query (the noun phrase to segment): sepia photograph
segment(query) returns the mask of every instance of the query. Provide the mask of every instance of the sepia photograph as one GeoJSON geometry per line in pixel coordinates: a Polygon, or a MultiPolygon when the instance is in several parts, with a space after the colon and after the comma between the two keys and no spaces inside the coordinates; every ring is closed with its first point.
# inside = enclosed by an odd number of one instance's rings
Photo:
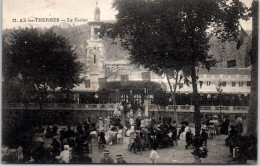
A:
{"type": "Polygon", "coordinates": [[[2,0],[2,65],[1,164],[172,164],[202,164],[231,164],[258,164],[258,13],[259,0],[55,0],[2,0]]]}

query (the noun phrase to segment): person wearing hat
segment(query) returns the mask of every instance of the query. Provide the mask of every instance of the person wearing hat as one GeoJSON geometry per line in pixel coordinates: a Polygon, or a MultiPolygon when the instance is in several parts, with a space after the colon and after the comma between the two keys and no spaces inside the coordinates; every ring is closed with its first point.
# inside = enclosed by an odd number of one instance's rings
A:
{"type": "Polygon", "coordinates": [[[159,155],[157,151],[155,150],[157,149],[156,146],[152,146],[152,149],[150,153],[150,158],[152,163],[159,163],[159,155]]]}
{"type": "Polygon", "coordinates": [[[120,164],[126,164],[127,163],[124,159],[122,154],[117,154],[116,159],[117,159],[117,163],[120,164]]]}
{"type": "Polygon", "coordinates": [[[98,122],[98,127],[99,131],[104,127],[103,118],[101,117],[99,117],[98,122]]]}
{"type": "Polygon", "coordinates": [[[64,142],[62,141],[66,138],[66,134],[65,127],[62,127],[62,128],[60,132],[60,142],[64,142]]]}
{"type": "Polygon", "coordinates": [[[46,138],[52,138],[53,137],[52,130],[52,129],[49,125],[46,130],[46,135],[45,133],[46,138]]]}
{"type": "Polygon", "coordinates": [[[135,123],[136,125],[136,129],[139,130],[140,130],[141,122],[140,116],[139,115],[136,119],[135,123]]]}
{"type": "Polygon", "coordinates": [[[69,124],[68,129],[65,134],[66,135],[66,139],[67,137],[68,139],[75,136],[75,132],[72,130],[70,125],[69,124]]]}
{"type": "Polygon", "coordinates": [[[239,116],[236,121],[236,128],[238,132],[238,133],[240,136],[243,132],[243,122],[242,124],[243,120],[241,116],[239,116]]]}
{"type": "Polygon", "coordinates": [[[100,142],[98,143],[102,144],[106,144],[105,135],[104,130],[102,127],[99,133],[99,140],[100,142]]]}
{"type": "Polygon", "coordinates": [[[59,156],[56,156],[57,159],[61,159],[62,163],[70,163],[70,161],[72,157],[70,153],[70,149],[69,145],[64,145],[64,150],[62,151],[61,152],[59,156]]]}
{"type": "Polygon", "coordinates": [[[56,156],[60,154],[60,143],[56,140],[58,139],[53,138],[52,141],[51,145],[52,147],[52,153],[55,157],[56,156]]]}
{"type": "Polygon", "coordinates": [[[200,163],[201,161],[200,156],[201,158],[201,153],[200,155],[202,145],[201,136],[199,135],[195,135],[194,142],[194,148],[195,148],[193,152],[191,153],[193,154],[195,159],[195,163],[200,163]]]}
{"type": "Polygon", "coordinates": [[[228,116],[225,116],[224,121],[222,124],[222,134],[228,135],[228,129],[230,124],[230,120],[228,116]]]}
{"type": "Polygon", "coordinates": [[[51,155],[47,153],[49,152],[44,148],[43,144],[44,146],[44,142],[42,138],[41,137],[37,137],[35,140],[35,146],[36,146],[33,150],[31,155],[34,161],[34,163],[41,164],[46,163],[47,161],[47,160],[46,156],[50,156],[51,155]]]}
{"type": "Polygon", "coordinates": [[[238,145],[239,139],[239,133],[236,129],[235,123],[234,125],[233,122],[230,126],[231,130],[229,131],[229,135],[227,139],[226,139],[228,147],[229,145],[230,151],[230,157],[234,156],[233,155],[233,148],[234,148],[238,145]]]}
{"type": "Polygon", "coordinates": [[[100,162],[104,164],[110,164],[114,163],[113,159],[108,155],[110,154],[109,150],[105,149],[103,152],[104,156],[103,159],[102,157],[100,162]]]}
{"type": "Polygon", "coordinates": [[[186,136],[186,143],[187,143],[185,147],[186,147],[187,150],[189,146],[193,144],[193,141],[192,137],[193,137],[191,132],[191,128],[190,127],[187,129],[186,136]]]}
{"type": "Polygon", "coordinates": [[[177,138],[179,138],[177,139],[181,138],[181,134],[186,131],[185,130],[186,127],[185,122],[181,122],[181,128],[179,130],[177,138]]]}
{"type": "Polygon", "coordinates": [[[205,147],[207,147],[207,144],[208,134],[206,130],[206,126],[202,126],[201,138],[202,144],[205,143],[205,147]]]}
{"type": "Polygon", "coordinates": [[[174,120],[172,125],[170,125],[170,130],[172,133],[172,137],[173,143],[174,145],[178,145],[177,131],[177,125],[175,121],[174,120]]]}
{"type": "Polygon", "coordinates": [[[45,160],[46,160],[45,164],[49,164],[58,163],[57,161],[58,160],[54,158],[56,157],[52,155],[52,150],[53,146],[52,148],[51,144],[45,144],[44,148],[45,148],[46,151],[45,156],[45,160]]]}

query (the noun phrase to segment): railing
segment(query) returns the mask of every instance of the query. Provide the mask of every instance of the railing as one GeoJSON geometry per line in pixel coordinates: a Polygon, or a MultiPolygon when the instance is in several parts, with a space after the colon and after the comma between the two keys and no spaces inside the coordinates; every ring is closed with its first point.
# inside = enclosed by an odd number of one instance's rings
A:
{"type": "MultiPolygon", "coordinates": [[[[114,108],[114,104],[75,104],[57,103],[44,103],[43,105],[42,103],[42,108],[45,109],[53,109],[70,110],[78,110],[76,109],[83,110],[113,110],[114,108]]],[[[26,109],[25,105],[21,103],[11,103],[4,105],[4,107],[2,108],[9,109],[26,109]]],[[[28,104],[27,109],[40,109],[40,108],[39,104],[28,104]]]]}
{"type": "MultiPolygon", "coordinates": [[[[42,108],[48,110],[96,110],[113,111],[114,109],[114,104],[74,104],[54,103],[44,103],[43,105],[42,103],[42,108]]],[[[224,113],[247,113],[248,111],[248,107],[246,106],[221,106],[221,112],[224,113]]],[[[174,111],[174,107],[173,105],[169,105],[165,107],[161,106],[158,106],[154,104],[150,104],[149,107],[149,111],[170,111],[168,112],[174,111]]],[[[200,106],[200,111],[203,112],[220,113],[220,106],[200,106]]],[[[176,108],[177,112],[194,112],[194,106],[192,105],[176,105],[176,108]]],[[[14,109],[12,110],[19,109],[26,109],[24,104],[20,103],[10,103],[3,106],[4,109],[14,109]]],[[[27,109],[40,109],[39,104],[28,104],[27,109]]]]}

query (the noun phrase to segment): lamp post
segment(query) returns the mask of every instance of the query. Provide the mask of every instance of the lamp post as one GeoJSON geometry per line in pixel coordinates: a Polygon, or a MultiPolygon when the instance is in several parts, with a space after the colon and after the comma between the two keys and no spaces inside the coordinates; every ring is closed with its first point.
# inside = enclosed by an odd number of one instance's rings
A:
{"type": "Polygon", "coordinates": [[[219,106],[220,112],[220,121],[222,124],[222,117],[221,106],[222,102],[221,104],[221,98],[223,90],[222,82],[220,79],[219,82],[216,88],[216,89],[219,94],[218,98],[219,96],[219,102],[220,108],[219,106]]]}

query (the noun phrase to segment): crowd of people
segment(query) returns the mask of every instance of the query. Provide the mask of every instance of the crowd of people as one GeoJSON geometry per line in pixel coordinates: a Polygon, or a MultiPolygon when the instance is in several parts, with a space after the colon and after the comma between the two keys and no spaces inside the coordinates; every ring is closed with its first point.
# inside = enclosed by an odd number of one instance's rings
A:
{"type": "Polygon", "coordinates": [[[257,138],[256,138],[252,135],[248,136],[243,134],[243,127],[242,118],[240,117],[238,117],[235,123],[231,123],[230,126],[230,130],[225,142],[228,147],[229,147],[230,151],[230,157],[231,157],[236,161],[239,163],[244,164],[248,161],[246,160],[256,160],[257,158],[257,138]]]}
{"type": "MultiPolygon", "coordinates": [[[[234,158],[240,160],[254,159],[256,154],[256,139],[252,137],[243,136],[243,127],[241,118],[238,118],[236,124],[230,124],[230,119],[226,116],[220,126],[217,116],[213,116],[205,120],[202,124],[200,134],[194,135],[188,121],[182,121],[179,129],[176,123],[170,116],[160,117],[156,117],[152,114],[146,117],[140,107],[136,112],[129,107],[128,111],[124,111],[122,106],[118,105],[113,115],[105,117],[89,117],[85,123],[74,126],[62,126],[55,125],[46,127],[43,132],[44,138],[38,136],[34,138],[34,143],[27,141],[22,142],[17,150],[18,152],[18,159],[20,163],[77,163],[81,164],[88,163],[92,163],[92,159],[88,155],[91,151],[91,145],[93,141],[98,141],[98,148],[103,151],[104,156],[99,163],[114,163],[114,160],[110,157],[110,153],[106,146],[116,144],[124,137],[128,137],[129,141],[128,150],[133,152],[150,150],[150,158],[152,163],[159,163],[159,158],[158,149],[167,148],[179,145],[178,140],[186,141],[185,148],[194,148],[193,153],[196,163],[201,162],[201,158],[207,157],[208,138],[212,135],[224,134],[228,136],[226,143],[230,150],[230,155],[234,158]]],[[[126,163],[122,154],[117,154],[116,159],[117,163],[126,163]]],[[[11,163],[8,155],[4,155],[2,160],[11,163]]]]}
{"type": "MultiPolygon", "coordinates": [[[[153,114],[149,117],[144,115],[141,109],[138,109],[136,114],[137,116],[134,120],[134,114],[130,106],[129,112],[126,112],[125,127],[126,125],[126,136],[130,137],[129,146],[128,150],[136,152],[137,150],[141,151],[145,151],[147,147],[150,151],[151,150],[150,154],[151,162],[154,163],[159,163],[159,156],[156,150],[159,149],[172,147],[178,145],[178,139],[186,141],[186,149],[191,146],[195,149],[193,154],[196,160],[196,162],[200,162],[200,158],[203,157],[205,158],[207,155],[207,144],[208,134],[206,130],[207,129],[204,125],[200,134],[193,136],[191,129],[187,121],[181,122],[182,127],[178,131],[176,122],[170,116],[160,117],[156,120],[153,114]]],[[[119,112],[120,110],[119,106],[117,112],[119,112]]]]}

